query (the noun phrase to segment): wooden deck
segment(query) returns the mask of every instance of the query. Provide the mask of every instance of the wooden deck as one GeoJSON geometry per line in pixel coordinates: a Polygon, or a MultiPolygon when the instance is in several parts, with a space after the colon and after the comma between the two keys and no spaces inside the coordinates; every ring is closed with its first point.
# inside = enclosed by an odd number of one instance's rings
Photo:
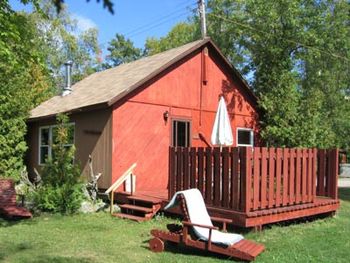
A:
{"type": "MultiPolygon", "coordinates": [[[[160,205],[160,209],[164,208],[175,192],[195,187],[201,191],[209,212],[211,216],[224,218],[230,220],[231,224],[243,227],[255,227],[259,229],[262,225],[323,214],[334,214],[339,207],[337,184],[338,174],[338,150],[262,148],[216,148],[169,148],[169,190],[137,191],[132,198],[124,194],[126,201],[131,199],[141,201],[145,201],[160,205]]],[[[173,209],[168,212],[180,214],[180,209],[173,209]]]]}
{"type": "MultiPolygon", "coordinates": [[[[226,219],[231,220],[231,224],[241,227],[247,227],[245,228],[260,226],[273,223],[307,217],[326,214],[332,215],[339,207],[339,201],[331,198],[320,197],[316,197],[312,203],[295,205],[262,210],[246,213],[241,212],[230,209],[224,209],[211,206],[207,206],[209,214],[213,216],[226,219]]],[[[167,195],[167,191],[139,191],[134,194],[134,197],[140,200],[152,200],[156,203],[161,203],[161,212],[169,202],[167,195]]],[[[177,208],[167,211],[173,214],[181,214],[181,210],[177,208]]]]}
{"type": "Polygon", "coordinates": [[[232,220],[232,224],[244,227],[259,227],[266,224],[322,214],[333,214],[339,207],[337,187],[338,169],[338,150],[271,148],[258,147],[250,148],[244,147],[222,148],[178,148],[170,147],[169,152],[170,159],[169,176],[169,198],[177,191],[192,188],[198,188],[202,193],[211,216],[221,217],[232,220]]]}

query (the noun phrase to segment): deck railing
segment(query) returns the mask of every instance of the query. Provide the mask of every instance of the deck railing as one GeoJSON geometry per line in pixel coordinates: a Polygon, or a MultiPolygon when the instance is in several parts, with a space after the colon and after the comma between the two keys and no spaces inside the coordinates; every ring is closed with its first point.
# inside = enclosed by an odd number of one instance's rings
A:
{"type": "Polygon", "coordinates": [[[339,158],[339,152],[336,148],[332,150],[318,150],[318,170],[316,184],[316,194],[319,196],[324,196],[332,198],[337,200],[338,193],[338,189],[337,184],[339,168],[338,162],[339,158]]]}
{"type": "Polygon", "coordinates": [[[338,150],[330,150],[275,148],[262,148],[258,147],[250,148],[243,147],[223,148],[220,152],[220,148],[180,148],[169,147],[169,198],[177,191],[192,188],[198,188],[202,193],[207,205],[244,212],[248,212],[313,202],[317,195],[330,197],[335,199],[337,195],[337,174],[338,150]]]}

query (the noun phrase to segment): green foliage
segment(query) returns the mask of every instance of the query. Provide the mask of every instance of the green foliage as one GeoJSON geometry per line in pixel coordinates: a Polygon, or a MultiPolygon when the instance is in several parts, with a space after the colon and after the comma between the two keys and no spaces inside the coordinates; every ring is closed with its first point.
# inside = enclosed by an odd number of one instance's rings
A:
{"type": "Polygon", "coordinates": [[[131,40],[126,38],[121,34],[116,34],[115,38],[110,41],[107,49],[109,53],[107,56],[107,62],[103,64],[103,68],[108,68],[117,66],[121,64],[130,62],[138,59],[142,57],[142,49],[136,48],[131,40]]]}
{"type": "Polygon", "coordinates": [[[350,116],[350,107],[349,102],[345,100],[344,95],[349,93],[350,51],[349,11],[350,7],[348,1],[305,1],[295,0],[286,2],[259,0],[208,0],[208,16],[209,34],[219,46],[232,63],[242,71],[248,78],[259,98],[263,114],[261,115],[262,136],[268,145],[286,146],[321,147],[336,147],[349,148],[350,138],[344,134],[349,134],[350,116]]]}
{"type": "Polygon", "coordinates": [[[196,40],[200,38],[200,33],[199,28],[197,24],[193,22],[180,22],[174,26],[168,34],[164,37],[159,38],[159,39],[151,37],[146,39],[145,48],[145,52],[147,55],[151,55],[165,51],[169,49],[177,47],[196,40]]]}
{"type": "MultiPolygon", "coordinates": [[[[103,4],[103,7],[107,9],[111,14],[114,14],[113,3],[111,0],[102,0],[103,4]]],[[[54,5],[56,8],[57,13],[60,13],[64,7],[63,8],[64,0],[51,0],[51,1],[54,5]]],[[[96,2],[100,3],[100,0],[96,0],[96,2]]],[[[89,2],[91,0],[86,0],[86,2],[89,2]]],[[[22,0],[22,2],[24,1],[28,1],[26,0],[22,0]]]]}
{"type": "Polygon", "coordinates": [[[28,14],[13,11],[7,1],[0,1],[0,125],[0,177],[11,177],[17,180],[23,167],[23,157],[27,148],[24,137],[26,132],[26,126],[25,121],[28,116],[29,110],[36,106],[57,92],[63,85],[63,76],[62,65],[68,58],[75,60],[73,81],[76,81],[95,71],[99,63],[99,48],[97,42],[97,29],[92,29],[78,33],[77,23],[64,9],[57,16],[50,1],[23,0],[22,3],[32,3],[35,7],[35,12],[28,14]]]}
{"type": "Polygon", "coordinates": [[[43,0],[40,5],[40,9],[29,14],[29,19],[37,31],[37,35],[36,41],[41,48],[41,54],[45,57],[47,65],[50,71],[50,75],[52,82],[53,92],[57,94],[64,85],[64,78],[65,74],[63,65],[68,60],[73,60],[72,81],[74,83],[95,72],[101,65],[101,60],[100,56],[101,52],[98,42],[98,31],[95,27],[83,31],[78,28],[78,21],[64,7],[58,15],[50,0],[43,0]]]}
{"type": "Polygon", "coordinates": [[[44,211],[64,213],[64,214],[69,213],[68,214],[76,212],[80,207],[81,202],[83,198],[82,185],[80,178],[81,171],[78,165],[74,163],[74,156],[75,150],[74,146],[67,148],[66,146],[69,142],[69,138],[68,117],[64,115],[57,115],[57,122],[58,124],[56,132],[55,140],[53,143],[53,157],[47,160],[47,161],[42,172],[42,178],[43,182],[42,185],[37,192],[35,197],[35,201],[39,209],[44,211]]]}
{"type": "Polygon", "coordinates": [[[144,56],[148,56],[165,51],[172,48],[186,44],[199,38],[200,32],[195,23],[191,22],[186,23],[182,22],[174,26],[174,28],[164,37],[159,38],[159,39],[151,37],[152,38],[147,38],[144,49],[136,48],[131,40],[126,38],[123,34],[116,34],[115,38],[110,41],[107,49],[109,53],[106,58],[107,58],[107,62],[103,64],[103,68],[108,68],[116,66],[136,60],[144,56]]]}
{"type": "Polygon", "coordinates": [[[24,139],[26,128],[25,120],[27,117],[29,109],[33,107],[36,103],[41,102],[47,95],[46,90],[48,86],[47,71],[44,60],[36,41],[36,31],[25,15],[13,12],[6,1],[0,1],[0,8],[0,95],[0,175],[3,177],[11,177],[16,180],[19,179],[20,172],[23,168],[23,156],[27,148],[24,139]]]}

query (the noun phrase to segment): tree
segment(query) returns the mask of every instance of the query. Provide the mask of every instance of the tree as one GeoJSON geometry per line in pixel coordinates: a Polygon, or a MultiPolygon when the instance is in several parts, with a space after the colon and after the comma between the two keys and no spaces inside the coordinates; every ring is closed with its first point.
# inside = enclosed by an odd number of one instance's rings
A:
{"type": "Polygon", "coordinates": [[[77,21],[71,16],[67,10],[63,8],[59,14],[57,14],[54,7],[49,0],[46,0],[41,3],[39,10],[29,14],[29,18],[33,25],[38,31],[37,41],[41,47],[41,52],[46,59],[46,62],[50,71],[50,75],[52,80],[55,94],[64,86],[64,70],[63,65],[68,59],[73,61],[72,79],[74,83],[93,73],[99,68],[101,63],[100,56],[100,50],[97,38],[98,34],[97,28],[91,28],[85,31],[80,31],[77,26],[77,21]]]}
{"type": "Polygon", "coordinates": [[[103,65],[104,68],[108,68],[120,65],[121,64],[130,62],[138,59],[142,57],[143,53],[142,49],[134,47],[134,45],[132,41],[121,34],[116,34],[115,38],[110,41],[107,49],[109,53],[106,58],[107,58],[107,62],[103,65]]]}
{"type": "Polygon", "coordinates": [[[151,55],[165,51],[169,49],[177,47],[196,40],[200,38],[200,33],[199,28],[195,22],[181,22],[176,24],[166,36],[158,39],[153,37],[146,39],[145,48],[145,54],[151,55]]]}
{"type": "MultiPolygon", "coordinates": [[[[271,146],[334,147],[350,148],[350,139],[345,134],[349,134],[350,118],[350,102],[344,98],[350,93],[349,83],[350,61],[350,39],[349,20],[350,6],[347,1],[307,1],[295,0],[286,2],[259,0],[208,0],[207,16],[208,34],[220,48],[231,63],[245,75],[259,99],[259,104],[262,110],[261,123],[261,134],[266,143],[271,146]]],[[[195,13],[188,23],[181,23],[173,27],[167,36],[159,39],[152,38],[146,39],[146,54],[154,54],[200,38],[198,17],[195,13]]]]}
{"type": "Polygon", "coordinates": [[[269,145],[284,146],[333,147],[348,147],[350,141],[342,134],[349,131],[349,103],[344,102],[344,95],[349,88],[349,52],[350,48],[349,27],[349,4],[345,1],[304,1],[296,0],[287,2],[252,0],[208,0],[208,13],[209,33],[233,64],[237,67],[249,78],[254,90],[260,98],[259,102],[264,113],[262,117],[262,136],[269,145]]]}
{"type": "MultiPolygon", "coordinates": [[[[107,9],[112,14],[114,14],[113,2],[110,0],[102,0],[103,4],[103,7],[107,9]]],[[[63,8],[64,0],[51,0],[55,7],[56,7],[57,13],[60,13],[63,8]]],[[[100,0],[96,0],[96,2],[100,3],[100,0]]],[[[89,2],[91,0],[86,0],[86,2],[89,2]]],[[[24,1],[26,0],[22,0],[22,2],[24,1]]]]}
{"type": "Polygon", "coordinates": [[[26,150],[26,145],[24,138],[26,131],[25,119],[27,118],[29,109],[46,97],[49,83],[47,76],[48,71],[45,63],[45,59],[40,51],[40,47],[35,40],[37,36],[35,29],[25,15],[13,12],[7,2],[0,2],[0,89],[0,174],[4,177],[11,177],[15,179],[19,178],[20,172],[23,168],[23,156],[26,150]]]}
{"type": "Polygon", "coordinates": [[[78,80],[96,70],[98,48],[97,39],[97,31],[93,29],[86,32],[77,32],[76,23],[70,18],[69,14],[63,11],[57,16],[49,2],[43,2],[39,5],[37,1],[22,1],[25,3],[32,2],[38,9],[31,14],[13,12],[7,1],[0,1],[0,8],[0,126],[0,172],[1,176],[18,179],[23,166],[23,157],[27,147],[25,141],[26,126],[25,122],[31,109],[57,92],[57,88],[62,87],[63,78],[62,65],[69,58],[75,61],[74,79],[78,80]]]}
{"type": "MultiPolygon", "coordinates": [[[[60,13],[64,8],[64,0],[50,0],[51,5],[55,7],[57,13],[60,13]]],[[[114,14],[113,1],[109,0],[102,0],[103,6],[105,8],[112,14],[114,14]]],[[[20,0],[21,3],[26,4],[31,3],[35,5],[36,7],[36,8],[40,9],[39,6],[39,4],[40,0],[20,0]]],[[[96,0],[96,2],[100,3],[100,0],[96,0]]],[[[90,2],[90,0],[86,0],[86,2],[90,2]]],[[[7,0],[3,0],[5,1],[9,2],[7,0]]]]}

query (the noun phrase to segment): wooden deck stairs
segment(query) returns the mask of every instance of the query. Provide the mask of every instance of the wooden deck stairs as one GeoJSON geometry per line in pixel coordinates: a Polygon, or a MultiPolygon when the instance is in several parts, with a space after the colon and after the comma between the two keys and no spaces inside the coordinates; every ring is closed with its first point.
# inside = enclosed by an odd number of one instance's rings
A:
{"type": "Polygon", "coordinates": [[[162,201],[161,199],[141,194],[135,194],[135,175],[133,171],[136,166],[136,162],[125,171],[123,175],[116,180],[105,192],[106,195],[109,195],[110,203],[110,211],[111,215],[117,217],[121,218],[130,219],[139,222],[146,221],[152,219],[155,214],[160,210],[162,201]],[[114,213],[114,208],[115,194],[125,196],[124,201],[119,206],[122,210],[118,213],[114,213]],[[118,191],[118,188],[124,183],[124,188],[129,190],[127,191],[118,191]]]}
{"type": "Polygon", "coordinates": [[[161,200],[150,197],[135,195],[131,195],[126,197],[128,203],[119,205],[122,212],[111,214],[116,217],[128,219],[140,222],[146,221],[152,219],[155,214],[160,210],[161,206],[161,200]]]}

